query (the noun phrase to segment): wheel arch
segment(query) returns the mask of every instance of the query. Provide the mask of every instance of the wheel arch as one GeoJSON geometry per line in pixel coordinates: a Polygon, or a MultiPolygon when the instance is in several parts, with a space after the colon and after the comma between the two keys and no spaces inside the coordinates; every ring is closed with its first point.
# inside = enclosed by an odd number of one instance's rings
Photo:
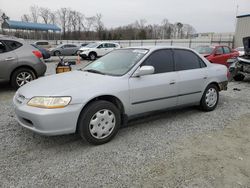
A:
{"type": "Polygon", "coordinates": [[[84,105],[78,117],[76,131],[78,130],[78,126],[80,117],[82,113],[86,108],[88,105],[95,101],[99,101],[102,100],[110,102],[116,106],[120,111],[121,117],[121,123],[124,124],[127,122],[127,114],[126,116],[124,106],[122,102],[118,97],[111,95],[100,95],[102,96],[98,96],[91,99],[84,105]]]}

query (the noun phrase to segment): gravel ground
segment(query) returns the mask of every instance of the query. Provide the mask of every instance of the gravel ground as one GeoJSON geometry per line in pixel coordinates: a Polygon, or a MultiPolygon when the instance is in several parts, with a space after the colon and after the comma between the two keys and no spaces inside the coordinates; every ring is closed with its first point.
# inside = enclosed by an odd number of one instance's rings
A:
{"type": "MultiPolygon", "coordinates": [[[[179,151],[176,145],[181,140],[199,135],[214,133],[225,129],[227,126],[250,113],[250,78],[244,82],[230,82],[228,91],[221,92],[220,101],[216,110],[212,112],[206,113],[200,111],[194,107],[160,113],[129,122],[128,126],[120,130],[115,138],[110,142],[104,145],[98,146],[93,146],[89,144],[76,135],[71,135],[51,137],[46,137],[35,134],[30,131],[25,129],[18,125],[15,119],[12,104],[12,99],[14,92],[8,85],[0,83],[0,138],[1,142],[0,151],[0,179],[1,183],[0,187],[102,187],[212,187],[219,184],[213,184],[214,179],[210,175],[199,177],[199,174],[192,174],[192,169],[184,169],[193,166],[185,166],[174,171],[171,177],[167,176],[168,168],[174,168],[174,163],[170,163],[186,155],[180,152],[177,158],[176,151],[179,151]],[[182,172],[189,173],[189,183],[185,180],[186,176],[182,172]],[[164,174],[157,175],[159,169],[164,170],[164,174]]],[[[47,74],[54,74],[55,63],[48,63],[48,70],[47,74]]],[[[87,62],[83,61],[79,66],[85,65],[87,62]]],[[[242,187],[250,187],[248,183],[242,187]]],[[[248,142],[245,147],[250,147],[248,142]]],[[[193,164],[197,161],[192,160],[193,164]]],[[[195,148],[197,145],[191,145],[195,148]]]]}

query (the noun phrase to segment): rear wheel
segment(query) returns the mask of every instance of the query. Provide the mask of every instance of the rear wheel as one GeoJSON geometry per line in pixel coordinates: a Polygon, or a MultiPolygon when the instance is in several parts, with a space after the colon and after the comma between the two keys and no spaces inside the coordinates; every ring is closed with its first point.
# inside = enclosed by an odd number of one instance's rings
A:
{"type": "Polygon", "coordinates": [[[89,104],[80,115],[78,123],[78,131],[82,138],[85,138],[89,143],[97,145],[103,144],[109,142],[117,133],[120,127],[121,121],[120,112],[116,106],[114,104],[107,101],[96,101],[89,104]]]}
{"type": "Polygon", "coordinates": [[[35,79],[36,79],[35,73],[30,69],[26,68],[21,68],[19,69],[18,69],[14,72],[13,73],[11,77],[11,80],[10,81],[13,88],[17,89],[22,86],[29,82],[30,82],[35,79]]]}
{"type": "Polygon", "coordinates": [[[54,54],[56,56],[60,56],[61,55],[60,51],[55,51],[54,54]]]}
{"type": "Polygon", "coordinates": [[[238,74],[234,76],[234,80],[237,81],[243,81],[245,77],[243,74],[238,74]]]}
{"type": "Polygon", "coordinates": [[[214,84],[209,84],[211,85],[208,85],[203,94],[200,104],[201,109],[205,111],[211,111],[215,109],[218,103],[219,99],[219,91],[218,87],[214,84]]]}

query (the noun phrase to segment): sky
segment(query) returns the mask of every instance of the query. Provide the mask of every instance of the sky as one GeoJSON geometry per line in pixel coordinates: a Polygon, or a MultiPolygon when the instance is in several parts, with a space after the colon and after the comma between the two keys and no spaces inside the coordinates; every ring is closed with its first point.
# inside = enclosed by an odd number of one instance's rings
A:
{"type": "Polygon", "coordinates": [[[135,20],[146,19],[148,24],[160,24],[163,19],[166,18],[172,23],[178,22],[190,24],[195,28],[197,32],[234,32],[235,28],[235,21],[236,14],[240,15],[245,14],[250,14],[250,0],[122,0],[56,0],[0,0],[0,9],[8,15],[13,20],[19,20],[23,14],[28,14],[30,6],[35,5],[42,7],[47,7],[52,10],[56,10],[63,7],[70,8],[78,11],[82,13],[86,16],[91,16],[102,13],[104,25],[108,28],[126,25],[134,22],[135,20]]]}

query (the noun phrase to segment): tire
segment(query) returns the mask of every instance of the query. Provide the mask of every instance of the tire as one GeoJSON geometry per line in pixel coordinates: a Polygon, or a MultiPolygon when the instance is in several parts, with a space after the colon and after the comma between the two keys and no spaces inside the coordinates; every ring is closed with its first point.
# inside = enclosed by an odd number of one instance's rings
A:
{"type": "Polygon", "coordinates": [[[30,69],[26,68],[20,68],[16,70],[12,73],[10,81],[11,84],[14,89],[18,89],[18,88],[35,79],[36,79],[35,73],[30,69]]]}
{"type": "Polygon", "coordinates": [[[243,81],[245,77],[243,74],[238,74],[233,77],[235,81],[243,81]]]}
{"type": "Polygon", "coordinates": [[[89,59],[93,61],[97,58],[97,55],[93,52],[92,51],[89,55],[89,59]]]}
{"type": "Polygon", "coordinates": [[[219,91],[218,87],[214,84],[209,84],[211,85],[208,85],[203,94],[202,98],[200,102],[200,108],[204,111],[213,111],[217,106],[219,99],[219,91]]]}
{"type": "Polygon", "coordinates": [[[98,145],[106,143],[110,141],[117,133],[120,127],[121,121],[121,115],[119,110],[113,103],[106,101],[95,101],[91,103],[81,112],[78,122],[77,129],[77,130],[81,137],[86,139],[89,143],[96,145],[98,145]],[[108,115],[107,116],[106,118],[104,114],[108,115]]]}
{"type": "Polygon", "coordinates": [[[60,56],[61,54],[61,52],[59,51],[55,51],[54,54],[54,56],[60,56]]]}

